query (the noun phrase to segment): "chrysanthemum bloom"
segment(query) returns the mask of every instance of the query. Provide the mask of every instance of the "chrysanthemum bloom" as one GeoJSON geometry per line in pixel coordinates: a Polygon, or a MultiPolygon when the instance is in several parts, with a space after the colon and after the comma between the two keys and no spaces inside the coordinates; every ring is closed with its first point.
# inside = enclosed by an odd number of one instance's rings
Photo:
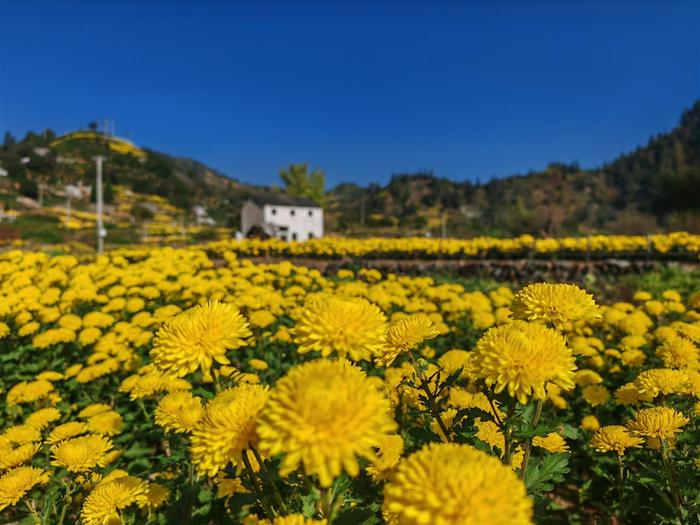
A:
{"type": "Polygon", "coordinates": [[[483,378],[488,386],[493,386],[496,393],[507,389],[509,396],[517,398],[520,403],[526,404],[531,395],[538,399],[546,399],[546,384],[553,383],[565,390],[570,390],[574,388],[573,378],[576,367],[574,357],[566,345],[563,337],[556,331],[538,323],[514,322],[492,328],[479,339],[476,346],[474,363],[479,377],[483,378]]]}
{"type": "Polygon", "coordinates": [[[598,319],[600,316],[598,307],[593,297],[577,286],[572,284],[535,283],[525,287],[517,293],[510,307],[513,315],[513,319],[529,321],[539,321],[557,326],[570,322],[581,320],[590,321],[598,319]]]}
{"type": "Polygon", "coordinates": [[[358,456],[372,461],[376,459],[375,447],[379,447],[383,436],[394,432],[396,425],[392,418],[392,410],[388,399],[380,392],[376,382],[369,379],[361,369],[344,360],[338,361],[321,359],[297,365],[276,383],[259,423],[260,447],[270,455],[285,454],[279,471],[284,477],[302,464],[307,475],[317,475],[322,486],[327,488],[343,470],[353,477],[359,474],[358,456]]]}
{"type": "Polygon", "coordinates": [[[40,443],[29,443],[15,448],[7,448],[7,449],[0,447],[0,470],[4,470],[19,466],[31,460],[35,454],[40,450],[40,443]]]}
{"type": "Polygon", "coordinates": [[[61,414],[59,410],[52,407],[51,407],[38,410],[27,417],[24,424],[34,427],[38,429],[42,429],[49,425],[52,422],[60,418],[61,414]]]}
{"type": "Polygon", "coordinates": [[[95,415],[113,410],[111,406],[105,403],[94,403],[87,406],[78,413],[78,417],[83,418],[89,418],[95,415]]]}
{"type": "Polygon", "coordinates": [[[347,356],[354,361],[369,360],[383,349],[385,342],[385,334],[386,318],[378,307],[361,298],[346,298],[334,296],[311,299],[300,313],[293,331],[294,342],[298,344],[298,352],[302,354],[315,351],[326,357],[334,353],[343,358],[347,356]]]}
{"type": "Polygon", "coordinates": [[[589,405],[594,407],[602,405],[606,403],[610,397],[610,393],[604,386],[600,385],[588,385],[582,389],[582,397],[589,405]]]}
{"type": "Polygon", "coordinates": [[[380,349],[374,359],[377,366],[389,367],[399,354],[415,348],[420,344],[426,340],[432,339],[437,336],[439,332],[433,322],[426,315],[416,314],[401,318],[391,323],[387,331],[386,340],[386,345],[380,349]]]}
{"type": "Polygon", "coordinates": [[[404,450],[404,442],[400,435],[396,434],[391,434],[382,437],[379,442],[379,450],[378,457],[365,469],[375,482],[379,482],[387,479],[390,474],[394,471],[400,460],[404,450]]]}
{"type": "Polygon", "coordinates": [[[575,383],[580,386],[584,386],[602,383],[603,379],[598,373],[593,370],[587,369],[582,369],[576,371],[574,378],[575,383]]]}
{"type": "Polygon", "coordinates": [[[503,453],[505,445],[505,438],[498,426],[494,421],[488,420],[483,421],[478,417],[474,419],[474,423],[477,428],[477,432],[474,436],[478,439],[489,445],[490,447],[498,449],[499,453],[503,453]]]}
{"type": "Polygon", "coordinates": [[[564,453],[569,451],[568,445],[562,436],[554,431],[544,436],[535,436],[532,441],[532,445],[546,450],[553,453],[564,453]]]}
{"type": "Polygon", "coordinates": [[[166,487],[158,483],[152,482],[147,485],[144,499],[140,499],[137,503],[139,507],[144,507],[153,509],[162,506],[168,499],[170,495],[170,490],[166,487]]]}
{"type": "Polygon", "coordinates": [[[618,425],[602,426],[594,435],[591,439],[590,444],[591,448],[601,453],[614,451],[620,456],[624,455],[625,450],[629,448],[639,448],[644,443],[643,439],[630,433],[624,426],[618,425]]]}
{"type": "Polygon", "coordinates": [[[52,444],[87,433],[89,429],[86,423],[77,421],[74,421],[65,423],[54,428],[46,439],[46,443],[52,444]]]}
{"type": "Polygon", "coordinates": [[[595,432],[601,428],[600,424],[597,418],[593,415],[587,415],[582,418],[581,423],[581,428],[590,432],[595,432]]]}
{"type": "Polygon", "coordinates": [[[64,467],[70,472],[86,472],[91,470],[97,466],[103,467],[108,464],[107,458],[107,454],[112,447],[112,441],[102,435],[94,434],[84,436],[70,439],[59,443],[51,448],[53,459],[51,465],[64,467]]]}
{"type": "Polygon", "coordinates": [[[10,470],[0,477],[0,511],[11,505],[15,505],[20,499],[36,485],[46,483],[49,479],[49,475],[41,469],[28,466],[22,466],[10,470]]]}
{"type": "Polygon", "coordinates": [[[235,306],[212,301],[194,307],[168,321],[157,333],[151,355],[156,366],[161,372],[178,377],[182,377],[200,368],[203,372],[209,371],[213,363],[230,364],[226,351],[240,348],[246,344],[245,339],[252,335],[247,322],[235,306]]]}
{"type": "Polygon", "coordinates": [[[116,479],[98,484],[95,488],[86,498],[81,511],[81,520],[84,525],[102,525],[122,522],[118,511],[122,510],[145,499],[145,493],[148,487],[143,480],[130,476],[123,476],[116,479]]]}
{"type": "Polygon", "coordinates": [[[121,433],[123,424],[123,419],[121,415],[114,411],[110,410],[110,411],[98,413],[90,417],[87,422],[88,430],[94,432],[111,436],[121,433]]]}
{"type": "Polygon", "coordinates": [[[658,356],[662,359],[665,365],[670,368],[691,369],[700,369],[700,352],[693,342],[683,337],[675,335],[666,338],[656,352],[658,356]]]}
{"type": "Polygon", "coordinates": [[[532,523],[532,501],[528,496],[524,485],[510,468],[502,464],[500,460],[468,445],[450,444],[430,444],[400,463],[396,471],[384,488],[384,499],[383,510],[388,522],[400,525],[452,525],[475,524],[504,525],[528,525],[532,523]]]}
{"type": "Polygon", "coordinates": [[[652,399],[661,394],[683,394],[688,392],[689,384],[689,379],[686,373],[680,370],[670,369],[649,369],[640,373],[634,381],[634,384],[640,394],[644,395],[648,398],[652,399]]]}
{"type": "Polygon", "coordinates": [[[176,433],[191,432],[196,426],[203,416],[204,412],[200,398],[194,396],[188,391],[176,391],[165,396],[159,403],[155,413],[155,419],[156,423],[167,431],[176,433]]]}
{"type": "Polygon", "coordinates": [[[269,393],[266,386],[247,384],[242,384],[219,393],[207,406],[204,416],[192,432],[190,450],[192,461],[200,473],[214,477],[220,469],[224,469],[230,462],[241,462],[243,452],[257,441],[256,428],[260,414],[268,399],[269,393]]]}
{"type": "Polygon", "coordinates": [[[616,404],[626,406],[635,405],[643,401],[651,401],[652,396],[640,393],[634,383],[628,383],[618,388],[615,393],[616,404]]]}
{"type": "Polygon", "coordinates": [[[21,425],[17,425],[7,428],[0,436],[0,447],[6,448],[17,445],[21,445],[29,443],[41,441],[41,434],[38,428],[25,424],[21,425]]]}
{"type": "Polygon", "coordinates": [[[682,427],[688,423],[689,419],[685,417],[682,413],[672,408],[664,407],[651,407],[653,408],[642,409],[636,412],[633,420],[627,423],[627,428],[636,434],[646,438],[648,447],[656,449],[660,448],[664,440],[672,447],[675,442],[675,435],[682,431],[682,427]]]}

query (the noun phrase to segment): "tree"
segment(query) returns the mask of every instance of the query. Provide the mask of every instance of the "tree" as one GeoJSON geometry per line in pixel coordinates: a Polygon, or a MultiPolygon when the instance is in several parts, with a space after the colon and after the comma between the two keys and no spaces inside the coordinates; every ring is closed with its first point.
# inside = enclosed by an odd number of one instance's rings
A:
{"type": "Polygon", "coordinates": [[[306,197],[322,205],[325,203],[325,194],[324,190],[325,184],[325,174],[322,170],[314,169],[309,175],[307,163],[301,164],[291,164],[288,168],[280,170],[279,176],[285,184],[287,191],[291,194],[306,197]]]}

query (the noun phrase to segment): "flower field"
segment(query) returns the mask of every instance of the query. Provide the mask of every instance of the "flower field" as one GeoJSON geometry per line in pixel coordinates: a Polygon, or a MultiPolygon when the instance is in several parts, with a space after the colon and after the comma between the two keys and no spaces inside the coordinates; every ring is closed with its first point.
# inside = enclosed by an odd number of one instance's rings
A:
{"type": "MultiPolygon", "coordinates": [[[[603,300],[572,284],[500,285],[486,282],[476,288],[459,281],[427,276],[409,277],[365,269],[327,274],[291,263],[256,264],[238,257],[277,249],[273,241],[250,241],[247,245],[222,242],[204,247],[121,249],[96,257],[13,250],[0,253],[0,397],[0,522],[28,524],[305,524],[512,525],[560,523],[697,523],[700,510],[700,290],[638,289],[630,296],[603,300]]],[[[606,246],[643,251],[651,243],[660,254],[679,249],[697,258],[699,239],[686,233],[606,246]]],[[[360,253],[371,241],[319,240],[278,251],[283,255],[360,253]]],[[[437,250],[436,240],[395,241],[383,253],[437,250]]],[[[453,254],[472,253],[456,241],[439,248],[453,254]]]]}

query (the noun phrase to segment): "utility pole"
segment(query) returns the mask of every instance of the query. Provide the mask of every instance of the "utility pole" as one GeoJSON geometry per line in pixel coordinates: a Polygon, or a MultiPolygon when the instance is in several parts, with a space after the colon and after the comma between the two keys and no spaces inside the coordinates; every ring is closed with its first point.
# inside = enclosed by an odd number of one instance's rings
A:
{"type": "Polygon", "coordinates": [[[364,196],[360,196],[360,224],[363,228],[365,225],[365,201],[364,196]]]}
{"type": "Polygon", "coordinates": [[[96,209],[97,219],[96,223],[97,235],[97,253],[102,254],[103,250],[104,238],[106,234],[103,225],[103,199],[102,176],[102,168],[104,157],[99,155],[94,158],[96,165],[96,209]]]}

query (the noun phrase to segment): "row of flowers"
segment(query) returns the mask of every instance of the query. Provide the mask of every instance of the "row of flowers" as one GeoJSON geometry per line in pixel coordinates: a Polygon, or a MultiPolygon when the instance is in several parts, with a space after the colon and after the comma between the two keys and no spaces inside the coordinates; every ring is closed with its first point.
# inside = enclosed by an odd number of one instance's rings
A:
{"type": "Polygon", "coordinates": [[[209,246],[212,251],[230,250],[242,255],[257,256],[276,256],[289,257],[300,256],[320,258],[380,258],[384,257],[397,258],[406,257],[464,259],[483,257],[562,256],[589,257],[616,255],[639,256],[686,256],[696,260],[700,251],[700,236],[681,231],[667,234],[647,235],[593,235],[578,237],[538,238],[528,235],[507,239],[491,237],[480,237],[469,239],[387,238],[354,239],[339,237],[328,237],[301,242],[288,242],[277,239],[249,239],[241,241],[225,241],[209,246]]]}

